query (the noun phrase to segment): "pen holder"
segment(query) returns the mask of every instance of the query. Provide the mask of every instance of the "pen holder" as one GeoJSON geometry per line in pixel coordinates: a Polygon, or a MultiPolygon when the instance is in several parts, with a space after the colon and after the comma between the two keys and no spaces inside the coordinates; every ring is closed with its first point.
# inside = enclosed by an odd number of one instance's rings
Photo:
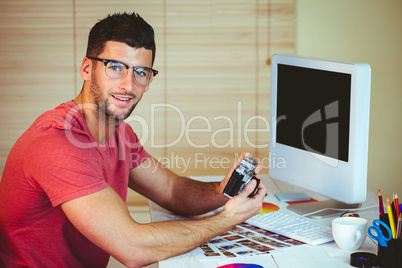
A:
{"type": "Polygon", "coordinates": [[[378,246],[378,256],[382,267],[393,268],[401,268],[402,266],[402,240],[400,239],[392,239],[386,244],[389,246],[385,247],[378,246]]]}
{"type": "MultiPolygon", "coordinates": [[[[401,268],[402,266],[402,240],[400,239],[391,239],[391,240],[387,242],[387,247],[378,246],[378,252],[377,254],[379,259],[382,266],[382,267],[393,268],[401,268]]],[[[383,216],[384,217],[380,216],[380,220],[387,224],[389,227],[389,222],[387,213],[383,216]]],[[[387,234],[386,230],[382,228],[383,234],[387,234]]]]}

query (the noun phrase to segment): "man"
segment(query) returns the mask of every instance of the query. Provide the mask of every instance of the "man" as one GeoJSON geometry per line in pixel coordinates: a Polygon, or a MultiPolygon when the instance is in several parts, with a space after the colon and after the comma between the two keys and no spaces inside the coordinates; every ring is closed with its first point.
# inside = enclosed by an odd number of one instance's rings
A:
{"type": "Polygon", "coordinates": [[[95,25],[90,32],[86,57],[84,57],[80,71],[84,84],[81,92],[75,99],[41,115],[16,143],[9,155],[0,185],[0,266],[11,267],[106,267],[110,254],[128,267],[140,267],[170,257],[184,253],[231,228],[235,225],[260,212],[267,188],[261,183],[256,194],[249,198],[256,185],[253,179],[239,195],[229,200],[222,192],[236,164],[222,182],[205,183],[178,176],[162,166],[144,150],[130,126],[124,122],[148,88],[157,71],[152,69],[155,56],[154,30],[139,15],[123,13],[109,16],[95,25]],[[223,206],[223,211],[211,217],[190,221],[175,221],[140,224],[131,219],[126,204],[127,186],[167,209],[182,214],[202,214],[223,206]]]}

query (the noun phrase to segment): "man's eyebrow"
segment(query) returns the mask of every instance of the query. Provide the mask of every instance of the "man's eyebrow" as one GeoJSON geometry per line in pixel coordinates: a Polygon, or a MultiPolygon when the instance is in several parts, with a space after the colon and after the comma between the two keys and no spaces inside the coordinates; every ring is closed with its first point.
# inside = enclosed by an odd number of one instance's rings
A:
{"type": "Polygon", "coordinates": [[[112,59],[108,60],[110,59],[107,60],[109,61],[122,64],[128,67],[132,67],[131,66],[123,62],[116,60],[112,59]]]}

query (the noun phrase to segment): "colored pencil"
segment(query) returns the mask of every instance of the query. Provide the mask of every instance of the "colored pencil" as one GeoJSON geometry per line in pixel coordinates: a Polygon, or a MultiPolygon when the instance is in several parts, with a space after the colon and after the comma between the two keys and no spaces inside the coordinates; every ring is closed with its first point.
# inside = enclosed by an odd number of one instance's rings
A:
{"type": "Polygon", "coordinates": [[[389,220],[392,234],[392,238],[394,238],[395,240],[396,236],[395,223],[391,206],[391,203],[389,199],[388,195],[386,195],[387,201],[387,207],[389,220]]]}
{"type": "Polygon", "coordinates": [[[384,216],[384,212],[383,205],[382,195],[380,191],[380,189],[378,190],[379,206],[379,212],[382,217],[384,216]]]}
{"type": "Polygon", "coordinates": [[[394,205],[395,203],[396,215],[397,219],[399,219],[400,212],[399,207],[399,201],[398,196],[399,195],[395,194],[394,205]]]}
{"type": "Polygon", "coordinates": [[[398,239],[402,239],[401,233],[402,231],[402,212],[399,216],[398,220],[397,231],[396,238],[398,239]]]}

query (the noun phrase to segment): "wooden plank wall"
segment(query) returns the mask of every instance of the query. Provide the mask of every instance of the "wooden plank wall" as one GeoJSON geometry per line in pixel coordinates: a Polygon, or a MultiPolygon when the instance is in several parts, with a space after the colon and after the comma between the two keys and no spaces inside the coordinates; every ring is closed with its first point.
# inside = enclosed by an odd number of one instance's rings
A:
{"type": "MultiPolygon", "coordinates": [[[[0,53],[3,63],[0,67],[0,170],[1,174],[8,154],[17,139],[41,113],[75,97],[83,85],[78,69],[85,54],[88,32],[97,21],[110,13],[126,11],[136,11],[154,27],[156,33],[157,51],[154,68],[160,72],[139,105],[127,121],[134,128],[146,149],[163,164],[181,175],[224,175],[242,151],[248,151],[262,159],[265,167],[269,166],[268,157],[270,85],[270,56],[275,53],[294,53],[294,0],[209,0],[205,1],[185,0],[112,1],[108,0],[57,0],[26,1],[2,0],[0,4],[0,53]]],[[[146,200],[131,192],[127,203],[146,204],[146,200]]]]}

